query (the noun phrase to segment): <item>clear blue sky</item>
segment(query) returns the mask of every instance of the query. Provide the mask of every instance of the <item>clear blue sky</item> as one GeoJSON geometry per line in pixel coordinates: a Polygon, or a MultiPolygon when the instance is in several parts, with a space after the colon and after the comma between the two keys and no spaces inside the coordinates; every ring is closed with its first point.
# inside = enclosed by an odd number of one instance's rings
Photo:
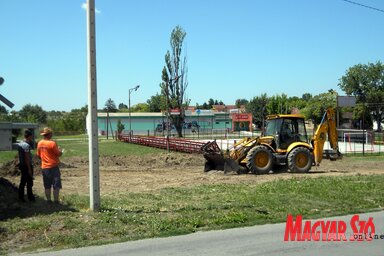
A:
{"type": "MultiPolygon", "coordinates": [[[[192,105],[205,103],[210,98],[221,100],[226,104],[234,104],[235,100],[241,98],[250,99],[263,93],[269,96],[285,93],[289,96],[300,96],[304,93],[318,94],[333,89],[342,93],[336,84],[349,67],[361,63],[384,61],[384,13],[339,0],[163,0],[96,0],[97,63],[98,105],[101,109],[109,97],[117,104],[124,103],[128,105],[128,89],[140,84],[140,89],[131,94],[131,105],[143,102],[160,91],[159,85],[166,51],[170,49],[169,39],[172,29],[179,24],[187,33],[184,48],[188,57],[188,86],[187,93],[192,105]]],[[[44,110],[69,110],[87,105],[86,19],[86,13],[82,6],[85,0],[0,0],[0,74],[5,80],[0,92],[15,104],[14,110],[18,110],[28,103],[40,105],[44,110]]],[[[384,9],[384,0],[354,0],[362,4],[384,9]]]]}

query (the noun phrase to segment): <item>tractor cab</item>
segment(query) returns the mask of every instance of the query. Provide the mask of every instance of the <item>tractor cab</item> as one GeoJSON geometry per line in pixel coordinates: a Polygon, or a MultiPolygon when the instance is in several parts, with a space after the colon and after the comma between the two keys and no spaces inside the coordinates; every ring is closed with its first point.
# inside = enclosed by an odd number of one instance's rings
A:
{"type": "Polygon", "coordinates": [[[271,115],[267,117],[266,123],[266,127],[263,136],[272,136],[276,144],[276,149],[286,150],[292,143],[297,142],[304,142],[309,143],[309,142],[305,127],[304,117],[300,115],[291,114],[289,115],[271,115]]]}

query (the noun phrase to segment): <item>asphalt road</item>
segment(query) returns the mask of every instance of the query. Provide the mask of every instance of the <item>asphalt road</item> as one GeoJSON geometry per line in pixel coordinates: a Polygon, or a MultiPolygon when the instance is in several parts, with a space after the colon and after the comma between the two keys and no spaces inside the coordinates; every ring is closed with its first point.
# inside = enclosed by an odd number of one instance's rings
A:
{"type": "Polygon", "coordinates": [[[284,241],[284,236],[287,223],[273,224],[224,230],[219,231],[199,232],[193,234],[166,238],[149,239],[122,243],[66,250],[54,252],[35,254],[40,256],[49,255],[55,256],[74,255],[127,255],[144,256],[153,255],[160,256],[181,255],[186,256],[191,255],[219,255],[223,256],[228,255],[266,255],[270,256],[275,255],[297,256],[312,255],[357,255],[384,256],[384,211],[364,214],[359,214],[359,220],[363,220],[368,221],[369,217],[373,217],[373,223],[375,227],[375,233],[380,237],[371,241],[350,241],[349,238],[353,234],[351,226],[351,219],[353,215],[329,218],[324,220],[339,221],[345,221],[347,229],[345,233],[348,241],[284,241]]]}

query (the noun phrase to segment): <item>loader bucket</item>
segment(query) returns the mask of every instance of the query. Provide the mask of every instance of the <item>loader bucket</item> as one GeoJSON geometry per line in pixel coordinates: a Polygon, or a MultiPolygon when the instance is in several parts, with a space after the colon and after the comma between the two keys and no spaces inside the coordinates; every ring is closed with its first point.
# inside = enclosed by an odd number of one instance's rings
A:
{"type": "Polygon", "coordinates": [[[214,141],[210,141],[205,144],[201,147],[201,151],[203,152],[204,157],[206,160],[205,166],[204,168],[204,172],[207,172],[213,170],[224,170],[224,166],[225,160],[223,156],[223,154],[221,150],[217,144],[215,140],[214,141]]]}
{"type": "Polygon", "coordinates": [[[206,160],[205,166],[204,168],[204,172],[207,172],[213,170],[224,170],[225,163],[225,159],[223,156],[223,155],[216,153],[204,153],[204,157],[206,160]]]}
{"type": "Polygon", "coordinates": [[[226,174],[232,172],[239,174],[243,174],[248,173],[248,169],[244,167],[239,165],[237,161],[234,160],[228,156],[224,156],[221,150],[215,141],[210,141],[205,144],[200,148],[206,161],[204,168],[204,173],[213,170],[222,170],[226,174]]]}
{"type": "Polygon", "coordinates": [[[233,172],[239,174],[245,174],[249,172],[248,169],[238,164],[235,160],[228,158],[229,159],[225,159],[224,168],[224,173],[227,174],[233,172]]]}
{"type": "Polygon", "coordinates": [[[206,161],[204,168],[204,172],[207,172],[213,170],[217,170],[224,171],[225,174],[232,173],[243,174],[248,173],[248,171],[245,167],[241,166],[234,160],[230,158],[225,158],[223,155],[219,154],[211,153],[209,154],[204,154],[206,161]]]}

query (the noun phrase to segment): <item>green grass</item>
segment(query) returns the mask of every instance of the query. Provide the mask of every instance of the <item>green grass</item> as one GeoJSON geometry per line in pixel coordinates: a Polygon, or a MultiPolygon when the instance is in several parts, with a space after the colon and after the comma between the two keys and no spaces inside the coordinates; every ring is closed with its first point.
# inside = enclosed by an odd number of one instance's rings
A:
{"type": "Polygon", "coordinates": [[[13,160],[17,155],[18,154],[17,151],[0,151],[0,165],[9,161],[13,160]]]}
{"type": "MultiPolygon", "coordinates": [[[[160,152],[164,152],[164,150],[133,144],[126,143],[112,140],[99,140],[99,153],[101,156],[124,155],[138,155],[151,154],[160,152]]],[[[88,141],[76,140],[71,140],[69,141],[57,141],[58,145],[65,150],[63,157],[82,156],[88,156],[88,141]]]]}
{"type": "Polygon", "coordinates": [[[88,135],[86,134],[77,134],[75,135],[54,135],[54,138],[53,139],[57,140],[61,140],[65,139],[63,140],[72,139],[77,139],[88,140],[88,135]]]}
{"type": "MultiPolygon", "coordinates": [[[[166,152],[160,149],[149,147],[133,144],[126,143],[113,140],[109,140],[101,139],[99,142],[99,153],[101,156],[124,155],[141,155],[157,153],[166,152]]],[[[60,136],[59,139],[55,138],[58,145],[65,150],[62,158],[77,156],[84,157],[88,157],[88,140],[84,139],[76,138],[78,139],[67,136],[60,136]]],[[[4,163],[13,159],[17,155],[17,151],[0,151],[0,164],[4,163]]]]}
{"type": "Polygon", "coordinates": [[[103,244],[113,242],[133,240],[154,237],[160,237],[190,233],[205,230],[219,229],[269,223],[285,222],[287,214],[302,214],[304,218],[316,218],[346,214],[365,212],[384,208],[384,175],[377,175],[367,176],[359,175],[355,176],[308,178],[295,178],[288,180],[279,180],[257,185],[205,185],[193,187],[175,188],[168,188],[146,193],[132,193],[118,194],[101,198],[101,211],[96,213],[88,210],[89,201],[86,195],[71,195],[65,198],[64,206],[38,206],[46,204],[43,200],[29,207],[29,215],[25,216],[19,211],[20,217],[15,217],[2,221],[0,227],[0,247],[3,253],[11,252],[31,251],[44,248],[51,249],[58,249],[103,244]],[[15,241],[15,246],[10,241],[15,241]]]}

